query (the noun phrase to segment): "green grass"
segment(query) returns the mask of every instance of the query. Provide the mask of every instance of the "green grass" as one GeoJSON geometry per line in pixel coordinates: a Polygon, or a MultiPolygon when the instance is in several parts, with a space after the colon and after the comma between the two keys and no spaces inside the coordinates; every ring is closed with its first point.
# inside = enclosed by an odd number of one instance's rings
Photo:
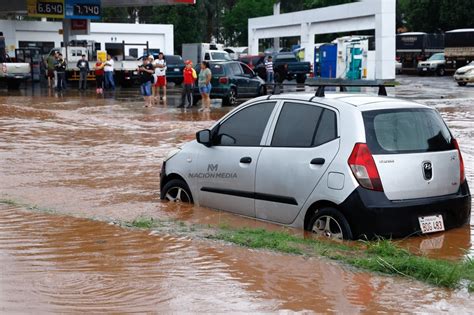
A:
{"type": "Polygon", "coordinates": [[[260,229],[253,229],[246,228],[232,230],[226,229],[211,237],[212,238],[226,241],[243,246],[256,249],[265,249],[292,254],[314,256],[324,256],[334,260],[340,261],[364,270],[386,274],[401,276],[419,280],[434,285],[454,289],[465,285],[470,292],[474,291],[474,260],[469,259],[459,262],[429,258],[413,254],[397,246],[391,240],[379,240],[371,242],[362,242],[357,246],[349,246],[338,243],[296,237],[285,232],[277,232],[260,229]]]}
{"type": "Polygon", "coordinates": [[[136,228],[145,229],[150,229],[158,226],[159,225],[159,221],[151,217],[145,217],[139,216],[141,217],[138,217],[130,223],[131,226],[136,228]]]}

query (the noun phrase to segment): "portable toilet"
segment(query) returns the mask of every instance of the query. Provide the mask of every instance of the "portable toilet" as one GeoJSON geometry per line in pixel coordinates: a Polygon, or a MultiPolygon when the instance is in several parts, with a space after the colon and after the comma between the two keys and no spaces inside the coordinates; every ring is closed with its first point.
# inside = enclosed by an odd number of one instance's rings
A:
{"type": "Polygon", "coordinates": [[[319,66],[320,76],[323,78],[336,78],[337,60],[337,45],[333,44],[324,44],[319,47],[319,66]]]}

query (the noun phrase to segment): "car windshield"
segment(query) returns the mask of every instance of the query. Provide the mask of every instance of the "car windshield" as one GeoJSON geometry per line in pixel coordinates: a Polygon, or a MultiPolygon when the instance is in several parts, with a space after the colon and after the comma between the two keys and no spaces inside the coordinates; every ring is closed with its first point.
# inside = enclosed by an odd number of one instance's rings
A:
{"type": "Polygon", "coordinates": [[[428,60],[431,61],[444,60],[444,54],[435,54],[431,56],[428,60]]]}
{"type": "Polygon", "coordinates": [[[212,60],[232,60],[227,52],[211,52],[212,60]]]}
{"type": "Polygon", "coordinates": [[[281,54],[276,56],[276,60],[281,61],[296,61],[296,56],[293,54],[281,54]]]}

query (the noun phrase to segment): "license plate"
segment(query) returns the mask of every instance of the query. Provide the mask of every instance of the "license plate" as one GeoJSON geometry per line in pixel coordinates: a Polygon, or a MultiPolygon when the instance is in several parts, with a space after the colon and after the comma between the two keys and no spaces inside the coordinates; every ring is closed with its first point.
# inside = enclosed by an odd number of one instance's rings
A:
{"type": "Polygon", "coordinates": [[[424,68],[421,70],[426,71],[427,71],[427,68],[424,68]]]}
{"type": "Polygon", "coordinates": [[[432,216],[418,217],[419,221],[421,230],[423,234],[431,233],[440,231],[444,231],[445,229],[442,215],[434,215],[436,216],[432,216]]]}
{"type": "Polygon", "coordinates": [[[181,70],[178,68],[174,68],[175,73],[176,72],[179,72],[181,70]]]}

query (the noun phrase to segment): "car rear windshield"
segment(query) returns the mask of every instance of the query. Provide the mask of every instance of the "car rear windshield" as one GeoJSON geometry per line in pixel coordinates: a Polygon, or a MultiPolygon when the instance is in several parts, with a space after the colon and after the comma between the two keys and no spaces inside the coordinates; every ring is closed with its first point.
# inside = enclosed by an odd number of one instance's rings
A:
{"type": "MultiPolygon", "coordinates": [[[[224,75],[224,65],[222,64],[212,64],[211,62],[210,67],[210,69],[213,76],[220,76],[224,75]]],[[[199,74],[201,70],[200,66],[199,64],[195,66],[195,69],[198,74],[199,74]]]]}
{"type": "Polygon", "coordinates": [[[450,132],[438,112],[432,109],[392,109],[388,110],[379,110],[363,112],[363,116],[365,127],[367,144],[373,154],[390,154],[428,152],[452,150],[453,146],[450,132]]]}
{"type": "Polygon", "coordinates": [[[179,56],[172,55],[168,55],[167,57],[166,55],[166,60],[167,64],[182,64],[184,63],[181,57],[179,56]]]}

